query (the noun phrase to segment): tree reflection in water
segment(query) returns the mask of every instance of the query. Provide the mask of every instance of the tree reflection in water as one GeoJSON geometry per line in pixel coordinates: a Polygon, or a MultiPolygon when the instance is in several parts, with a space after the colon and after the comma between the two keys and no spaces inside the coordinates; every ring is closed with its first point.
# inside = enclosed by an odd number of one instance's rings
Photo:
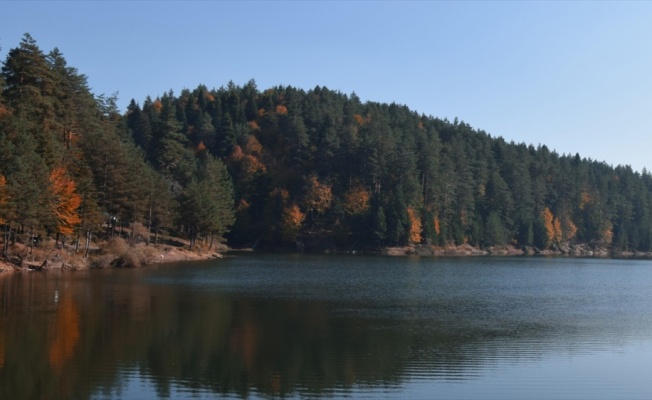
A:
{"type": "Polygon", "coordinates": [[[411,354],[410,347],[417,338],[407,329],[383,329],[387,321],[366,320],[334,313],[327,302],[276,299],[234,298],[197,293],[173,287],[138,285],[122,282],[119,275],[136,271],[91,271],[70,273],[20,273],[0,278],[0,398],[89,398],[93,393],[114,392],[122,385],[122,371],[137,367],[140,374],[154,381],[158,395],[169,395],[171,385],[182,385],[218,393],[246,396],[252,391],[283,396],[298,391],[317,394],[354,385],[393,386],[400,383],[403,370],[411,354]]]}
{"type": "MultiPolygon", "coordinates": [[[[268,396],[345,394],[360,387],[401,389],[408,381],[421,378],[456,381],[474,378],[482,368],[498,359],[537,359],[552,348],[581,349],[585,337],[604,337],[612,341],[619,337],[604,328],[620,329],[632,320],[643,321],[627,329],[647,331],[648,324],[637,314],[619,313],[610,325],[591,324],[601,315],[590,314],[575,324],[557,323],[558,311],[548,303],[518,302],[519,297],[504,297],[498,302],[495,291],[477,301],[461,296],[444,298],[425,305],[409,299],[393,308],[386,304],[375,311],[353,300],[270,296],[215,290],[201,290],[186,284],[153,284],[145,279],[152,270],[105,270],[56,273],[19,273],[0,277],[0,398],[15,399],[52,398],[88,398],[98,394],[118,397],[133,376],[148,382],[151,397],[171,397],[178,388],[203,393],[245,397],[252,394],[268,396]],[[538,309],[535,316],[531,311],[533,303],[538,309]]],[[[569,309],[575,319],[582,316],[574,309],[569,309]]]]}

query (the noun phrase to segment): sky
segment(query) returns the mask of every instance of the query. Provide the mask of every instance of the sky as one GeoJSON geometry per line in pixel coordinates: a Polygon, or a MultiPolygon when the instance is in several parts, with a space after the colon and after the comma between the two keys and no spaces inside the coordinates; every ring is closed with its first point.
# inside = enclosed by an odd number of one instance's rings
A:
{"type": "Polygon", "coordinates": [[[228,85],[229,80],[240,86],[253,79],[260,91],[280,84],[308,90],[320,85],[347,94],[356,93],[362,101],[404,104],[420,114],[463,121],[496,137],[519,143],[544,145],[560,154],[575,154],[612,165],[629,165],[635,170],[652,170],[652,19],[652,1],[212,1],[49,1],[1,1],[2,19],[0,26],[0,59],[4,61],[9,50],[18,46],[24,33],[29,33],[45,53],[57,47],[70,65],[86,76],[95,95],[117,93],[122,111],[132,98],[141,104],[147,96],[156,97],[170,90],[195,89],[200,83],[212,89],[228,85]]]}

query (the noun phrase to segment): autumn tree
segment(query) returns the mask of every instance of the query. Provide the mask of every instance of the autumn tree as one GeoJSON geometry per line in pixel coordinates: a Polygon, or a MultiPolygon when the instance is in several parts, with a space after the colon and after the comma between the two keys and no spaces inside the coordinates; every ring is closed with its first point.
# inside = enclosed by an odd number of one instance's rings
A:
{"type": "Polygon", "coordinates": [[[318,179],[314,174],[308,179],[307,190],[305,197],[305,201],[306,207],[313,216],[322,214],[332,205],[333,198],[331,186],[320,183],[318,179]]]}
{"type": "Polygon", "coordinates": [[[551,246],[553,244],[560,244],[562,239],[562,229],[560,220],[554,216],[550,209],[547,206],[541,213],[541,217],[543,226],[545,230],[546,238],[545,247],[551,246]]]}
{"type": "MultiPolygon", "coordinates": [[[[120,224],[139,223],[156,233],[158,227],[178,228],[197,238],[220,236],[233,220],[233,205],[237,203],[237,220],[227,239],[234,245],[252,245],[261,241],[272,247],[299,238],[306,219],[314,229],[310,234],[337,237],[338,245],[347,247],[401,245],[415,242],[419,218],[421,242],[484,245],[508,243],[546,248],[566,242],[588,243],[623,250],[652,250],[652,174],[645,169],[640,173],[627,166],[615,167],[578,156],[561,155],[546,147],[506,141],[465,123],[421,115],[403,105],[361,101],[355,94],[349,95],[318,86],[310,90],[279,86],[260,92],[252,80],[242,87],[232,83],[210,90],[204,86],[145,98],[141,107],[134,99],[122,114],[115,97],[91,94],[85,76],[69,65],[57,48],[45,54],[28,34],[8,52],[0,71],[0,165],[5,193],[0,215],[12,240],[30,240],[29,236],[76,231],[90,238],[102,230],[101,218],[118,217],[120,224]],[[53,209],[57,197],[66,198],[63,181],[58,196],[53,191],[50,173],[62,167],[82,201],[70,216],[74,223],[61,224],[53,209]],[[213,170],[207,157],[220,157],[233,178],[232,195],[213,170]],[[75,211],[82,222],[74,224],[75,211]]],[[[73,200],[66,208],[75,209],[73,200]]]]}
{"type": "Polygon", "coordinates": [[[282,220],[282,234],[284,242],[295,242],[299,234],[300,230],[302,224],[305,219],[305,213],[302,212],[298,205],[293,204],[288,206],[283,209],[282,220]]]}
{"type": "Polygon", "coordinates": [[[421,243],[422,238],[421,233],[422,233],[420,216],[415,211],[412,207],[407,207],[407,213],[410,225],[409,230],[409,242],[415,244],[421,243]]]}
{"type": "Polygon", "coordinates": [[[244,141],[242,146],[237,145],[233,147],[231,154],[225,159],[235,173],[237,178],[244,183],[249,182],[258,174],[265,173],[267,168],[261,160],[263,147],[254,135],[248,135],[244,141]]]}
{"type": "Polygon", "coordinates": [[[49,177],[51,197],[51,209],[55,217],[55,226],[56,232],[64,235],[71,235],[74,229],[81,221],[79,210],[82,200],[76,190],[76,184],[67,174],[66,170],[62,167],[57,167],[51,171],[49,177]]]}
{"type": "Polygon", "coordinates": [[[574,239],[577,233],[577,227],[571,218],[566,214],[561,221],[561,229],[563,238],[566,242],[574,239]]]}
{"type": "Polygon", "coordinates": [[[371,195],[368,190],[361,186],[356,186],[348,190],[344,195],[344,199],[342,207],[347,214],[352,215],[356,215],[365,213],[369,209],[370,205],[370,201],[371,195]]]}

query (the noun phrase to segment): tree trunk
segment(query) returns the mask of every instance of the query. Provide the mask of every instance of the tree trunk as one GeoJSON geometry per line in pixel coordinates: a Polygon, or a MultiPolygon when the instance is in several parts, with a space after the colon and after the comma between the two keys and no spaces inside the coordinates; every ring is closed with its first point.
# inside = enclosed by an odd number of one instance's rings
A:
{"type": "Polygon", "coordinates": [[[31,227],[30,228],[28,232],[29,244],[28,249],[29,247],[29,253],[27,254],[32,254],[33,250],[33,231],[31,227]]]}
{"type": "Polygon", "coordinates": [[[11,236],[11,227],[8,223],[7,225],[5,225],[4,239],[3,248],[3,253],[5,257],[8,257],[8,251],[9,243],[11,236]]]}
{"type": "Polygon", "coordinates": [[[151,197],[150,199],[149,216],[148,220],[147,237],[146,241],[146,245],[149,246],[150,242],[150,238],[152,222],[152,206],[151,197]]]}
{"type": "Polygon", "coordinates": [[[83,258],[88,258],[88,255],[90,247],[90,237],[91,235],[90,230],[87,230],[86,235],[85,249],[83,258]]]}

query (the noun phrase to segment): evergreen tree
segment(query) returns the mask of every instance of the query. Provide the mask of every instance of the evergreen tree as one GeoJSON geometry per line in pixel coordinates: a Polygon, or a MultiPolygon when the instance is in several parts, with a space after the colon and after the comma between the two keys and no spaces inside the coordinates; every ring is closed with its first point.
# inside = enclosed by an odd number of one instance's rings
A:
{"type": "Polygon", "coordinates": [[[56,103],[58,99],[55,96],[56,77],[45,57],[33,38],[29,34],[25,34],[19,46],[9,51],[6,59],[1,68],[1,72],[5,82],[3,96],[8,106],[12,108],[15,121],[13,135],[32,135],[36,141],[36,150],[48,167],[63,161],[63,148],[61,136],[56,133],[61,132],[61,124],[56,117],[56,103]]]}
{"type": "Polygon", "coordinates": [[[191,243],[191,247],[195,245],[198,236],[209,236],[212,245],[213,236],[220,240],[227,233],[234,221],[233,194],[232,184],[225,165],[207,154],[203,154],[195,177],[191,181],[185,189],[181,202],[182,209],[181,213],[182,221],[187,230],[191,243]]]}

